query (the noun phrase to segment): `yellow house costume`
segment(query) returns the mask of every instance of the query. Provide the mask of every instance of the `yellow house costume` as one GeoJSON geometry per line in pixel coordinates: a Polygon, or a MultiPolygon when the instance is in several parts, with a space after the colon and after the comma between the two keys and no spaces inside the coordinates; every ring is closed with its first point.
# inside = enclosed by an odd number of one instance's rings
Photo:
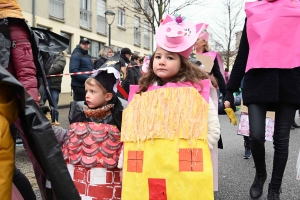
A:
{"type": "MultiPolygon", "coordinates": [[[[210,97],[210,80],[200,80],[197,83],[185,82],[183,78],[180,82],[168,82],[159,87],[157,81],[148,86],[147,91],[139,94],[131,86],[129,97],[129,106],[123,111],[121,139],[124,143],[123,171],[122,188],[122,200],[214,200],[213,171],[211,156],[211,151],[220,138],[220,125],[215,107],[210,97]]],[[[185,18],[180,15],[172,16],[168,15],[161,22],[156,34],[156,39],[157,45],[165,50],[173,53],[177,53],[184,59],[188,59],[198,35],[204,24],[193,24],[184,20],[185,18]]],[[[151,70],[151,62],[149,65],[151,70]]],[[[154,73],[150,71],[147,73],[154,73]]]]}
{"type": "Polygon", "coordinates": [[[0,199],[11,199],[12,195],[12,183],[14,167],[14,142],[10,132],[10,125],[17,119],[18,115],[18,107],[16,97],[13,90],[12,90],[6,85],[0,82],[0,140],[0,163],[1,161],[0,170],[0,199]]]}
{"type": "Polygon", "coordinates": [[[213,188],[213,172],[211,159],[210,148],[219,140],[219,127],[217,115],[214,115],[209,118],[209,114],[216,113],[212,100],[210,103],[200,95],[198,90],[193,87],[163,87],[152,91],[148,91],[140,95],[135,95],[130,103],[123,113],[123,117],[121,139],[124,143],[124,158],[122,192],[122,200],[165,200],[170,199],[209,200],[214,199],[213,188]],[[209,130],[209,123],[217,123],[217,125],[214,130],[215,134],[212,138],[208,136],[209,130]]]}

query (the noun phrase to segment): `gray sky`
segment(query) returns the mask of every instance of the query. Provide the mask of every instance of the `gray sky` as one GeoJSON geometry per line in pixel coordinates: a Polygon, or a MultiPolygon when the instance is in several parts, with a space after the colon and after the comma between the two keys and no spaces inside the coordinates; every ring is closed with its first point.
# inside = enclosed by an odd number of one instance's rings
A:
{"type": "MultiPolygon", "coordinates": [[[[204,0],[205,5],[201,6],[190,6],[184,9],[180,13],[181,15],[181,13],[185,16],[190,20],[196,23],[197,22],[204,22],[209,24],[208,32],[210,32],[211,33],[213,38],[216,39],[218,38],[213,36],[217,34],[223,37],[224,36],[225,37],[224,29],[221,28],[219,24],[224,24],[228,21],[227,16],[227,9],[225,9],[224,4],[227,0],[204,0]],[[212,30],[213,30],[218,33],[214,34],[212,30]]],[[[236,13],[238,9],[239,10],[242,9],[238,18],[239,20],[239,25],[234,31],[234,32],[243,30],[242,29],[244,24],[245,15],[244,8],[244,0],[231,0],[235,5],[239,3],[239,8],[233,8],[233,12],[231,13],[236,13]]],[[[178,0],[179,4],[180,3],[184,2],[184,0],[178,0]]]]}
{"type": "MultiPolygon", "coordinates": [[[[201,6],[190,6],[181,11],[186,15],[186,17],[194,22],[201,22],[203,21],[209,23],[211,28],[216,29],[218,28],[216,23],[214,22],[216,21],[220,21],[224,20],[226,13],[226,11],[223,5],[223,2],[227,0],[204,0],[205,5],[201,6]]],[[[244,4],[244,0],[231,0],[235,3],[241,3],[242,7],[244,4]]],[[[245,18],[245,14],[244,10],[242,10],[239,18],[242,20],[245,18]]],[[[185,1],[183,0],[179,0],[177,1],[181,3],[185,1]]],[[[243,28],[242,27],[243,23],[241,26],[241,30],[243,28]]]]}

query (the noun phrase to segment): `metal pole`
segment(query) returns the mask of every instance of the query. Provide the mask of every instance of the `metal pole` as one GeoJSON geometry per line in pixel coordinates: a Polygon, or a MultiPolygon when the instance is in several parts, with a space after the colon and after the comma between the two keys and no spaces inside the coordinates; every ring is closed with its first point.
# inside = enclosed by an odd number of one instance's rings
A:
{"type": "Polygon", "coordinates": [[[35,27],[35,0],[33,0],[32,3],[32,27],[35,27]]]}
{"type": "Polygon", "coordinates": [[[109,46],[111,46],[111,24],[109,24],[109,46]]]}

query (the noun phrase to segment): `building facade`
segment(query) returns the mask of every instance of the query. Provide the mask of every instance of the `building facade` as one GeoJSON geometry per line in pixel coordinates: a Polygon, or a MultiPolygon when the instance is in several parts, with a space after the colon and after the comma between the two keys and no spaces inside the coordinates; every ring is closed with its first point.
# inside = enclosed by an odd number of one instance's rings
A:
{"type": "MultiPolygon", "coordinates": [[[[152,49],[152,33],[144,16],[139,12],[134,12],[124,9],[118,1],[112,0],[19,0],[25,19],[30,26],[47,29],[68,38],[70,41],[69,48],[65,51],[69,54],[66,56],[67,62],[64,73],[69,73],[69,61],[72,51],[83,37],[87,38],[91,41],[89,53],[93,58],[97,58],[100,49],[105,45],[109,45],[109,28],[108,23],[111,23],[111,46],[115,52],[125,47],[129,48],[135,53],[141,56],[151,54],[153,50],[152,49]],[[104,16],[107,10],[113,11],[116,15],[104,16]]],[[[66,93],[71,92],[71,80],[70,76],[64,76],[62,83],[62,93],[66,93]]],[[[134,8],[133,1],[128,1],[128,4],[132,4],[132,8],[134,8]]],[[[147,6],[147,0],[143,0],[145,6],[147,6]]]]}

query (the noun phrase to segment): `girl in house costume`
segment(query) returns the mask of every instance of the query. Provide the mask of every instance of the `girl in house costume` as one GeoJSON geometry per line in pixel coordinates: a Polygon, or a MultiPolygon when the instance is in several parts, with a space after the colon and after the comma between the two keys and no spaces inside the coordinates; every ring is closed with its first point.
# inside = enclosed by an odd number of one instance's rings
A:
{"type": "Polygon", "coordinates": [[[198,67],[188,61],[193,46],[202,28],[202,24],[193,24],[185,20],[180,15],[175,17],[167,15],[164,21],[162,21],[156,35],[157,48],[150,60],[148,71],[140,80],[140,85],[136,87],[132,86],[130,90],[129,101],[131,101],[123,113],[121,139],[124,143],[124,160],[122,185],[122,200],[155,199],[201,199],[209,200],[213,199],[213,174],[210,151],[219,140],[220,128],[218,117],[214,105],[209,96],[210,81],[208,75],[198,67]]]}
{"type": "Polygon", "coordinates": [[[95,71],[93,75],[85,81],[86,102],[72,102],[69,116],[70,124],[70,130],[66,132],[60,128],[54,127],[57,138],[59,142],[63,143],[62,148],[63,154],[68,166],[73,181],[82,199],[93,198],[101,200],[104,199],[121,199],[121,190],[120,171],[117,167],[119,156],[122,146],[120,139],[121,122],[123,106],[121,101],[116,94],[120,78],[120,63],[109,59],[108,63],[116,67],[108,67],[104,64],[102,67],[95,71]]]}
{"type": "Polygon", "coordinates": [[[261,1],[247,2],[245,8],[247,18],[245,24],[242,34],[237,57],[233,66],[227,88],[225,107],[233,106],[234,102],[233,92],[237,92],[244,76],[243,98],[243,102],[248,108],[250,132],[250,145],[255,166],[256,171],[254,180],[250,190],[250,197],[253,199],[259,199],[263,194],[263,188],[267,177],[267,173],[265,159],[265,120],[267,111],[275,111],[275,125],[273,138],[274,152],[273,169],[268,191],[268,200],[276,200],[280,199],[280,189],[285,168],[288,160],[290,128],[293,122],[296,109],[299,109],[300,103],[300,55],[299,45],[300,39],[299,29],[300,23],[300,15],[299,2],[291,0],[265,0],[261,1]],[[282,31],[273,31],[279,27],[282,31]]]}

